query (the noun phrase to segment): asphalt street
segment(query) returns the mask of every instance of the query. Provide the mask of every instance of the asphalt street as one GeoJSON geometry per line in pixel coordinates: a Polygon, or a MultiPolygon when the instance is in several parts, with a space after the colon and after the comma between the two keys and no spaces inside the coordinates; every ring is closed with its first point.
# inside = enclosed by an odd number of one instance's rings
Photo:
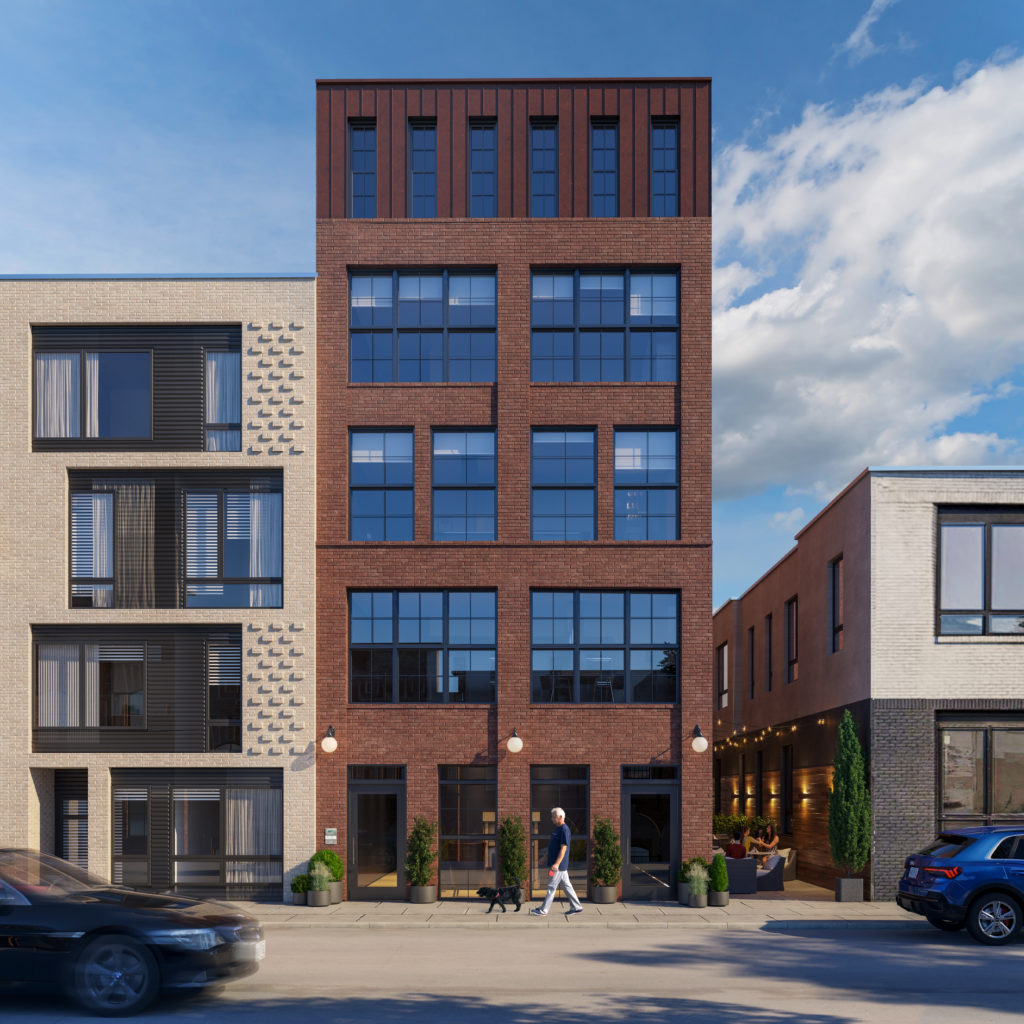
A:
{"type": "MultiPolygon", "coordinates": [[[[462,1024],[495,1020],[505,1024],[564,1024],[582,1020],[605,1024],[628,1021],[746,1024],[848,1024],[870,1022],[985,1024],[1020,1020],[1024,985],[1024,941],[1000,950],[980,946],[964,934],[945,935],[929,928],[894,930],[696,931],[516,928],[494,929],[320,931],[312,928],[269,932],[267,957],[257,975],[213,993],[162,1001],[140,1018],[148,1022],[219,1021],[255,1024],[303,1021],[373,1024],[462,1024]]],[[[0,988],[0,1018],[5,1023],[82,1020],[88,1016],[52,993],[0,988]]]]}

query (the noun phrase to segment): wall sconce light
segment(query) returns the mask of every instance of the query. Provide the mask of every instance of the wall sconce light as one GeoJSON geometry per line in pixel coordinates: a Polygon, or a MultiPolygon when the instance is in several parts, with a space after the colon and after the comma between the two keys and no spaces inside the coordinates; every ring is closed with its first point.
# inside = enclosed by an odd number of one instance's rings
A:
{"type": "Polygon", "coordinates": [[[800,797],[800,802],[804,802],[810,798],[810,794],[806,792],[801,792],[800,797]]]}
{"type": "Polygon", "coordinates": [[[703,735],[699,726],[695,724],[692,735],[692,749],[697,753],[702,753],[706,751],[708,747],[708,740],[703,735]]]}
{"type": "Polygon", "coordinates": [[[332,754],[338,749],[338,742],[335,736],[335,730],[333,725],[329,725],[326,734],[322,739],[320,744],[322,749],[325,753],[332,754]]]}
{"type": "Polygon", "coordinates": [[[509,738],[506,743],[507,750],[513,754],[521,752],[523,748],[523,740],[519,737],[516,729],[514,727],[512,735],[509,738]]]}

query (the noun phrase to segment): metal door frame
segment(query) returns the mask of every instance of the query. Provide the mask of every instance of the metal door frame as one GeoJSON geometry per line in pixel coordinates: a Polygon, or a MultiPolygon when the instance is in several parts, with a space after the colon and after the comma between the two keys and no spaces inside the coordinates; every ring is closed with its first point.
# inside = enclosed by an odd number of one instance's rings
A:
{"type": "Polygon", "coordinates": [[[680,782],[671,780],[659,781],[625,781],[621,783],[620,817],[621,821],[621,842],[623,854],[622,900],[639,899],[649,896],[647,892],[640,893],[632,890],[629,885],[631,832],[630,798],[635,794],[668,795],[670,799],[669,811],[670,815],[669,827],[670,835],[669,886],[663,890],[658,886],[651,886],[655,893],[649,898],[656,898],[659,891],[665,900],[676,901],[675,883],[680,867],[680,782]]]}
{"type": "Polygon", "coordinates": [[[348,898],[354,900],[364,900],[381,901],[406,899],[406,885],[404,873],[404,862],[406,854],[406,781],[393,779],[378,781],[349,781],[347,795],[348,819],[347,826],[347,856],[348,898]],[[364,887],[358,887],[358,796],[363,794],[392,795],[396,797],[396,830],[397,884],[395,890],[364,887]]]}

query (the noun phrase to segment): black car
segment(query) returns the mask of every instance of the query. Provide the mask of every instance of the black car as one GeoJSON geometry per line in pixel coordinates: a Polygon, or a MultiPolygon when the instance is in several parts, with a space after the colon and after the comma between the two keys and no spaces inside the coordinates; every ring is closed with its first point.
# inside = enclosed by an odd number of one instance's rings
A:
{"type": "Polygon", "coordinates": [[[254,973],[266,949],[260,922],[229,905],[171,894],[153,894],[108,885],[60,859],[26,850],[0,850],[0,980],[58,982],[83,1006],[101,1015],[116,1016],[135,1014],[151,1003],[161,990],[192,989],[254,973]]]}

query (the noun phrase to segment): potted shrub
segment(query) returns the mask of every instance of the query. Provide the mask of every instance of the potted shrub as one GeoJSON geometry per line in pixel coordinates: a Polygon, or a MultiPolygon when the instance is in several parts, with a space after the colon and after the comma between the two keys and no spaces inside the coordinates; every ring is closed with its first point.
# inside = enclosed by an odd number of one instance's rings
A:
{"type": "Polygon", "coordinates": [[[702,863],[691,863],[688,873],[689,884],[690,888],[689,905],[695,908],[703,908],[707,907],[709,876],[708,868],[702,863]]]}
{"type": "Polygon", "coordinates": [[[343,880],[345,869],[344,863],[339,855],[332,848],[323,848],[315,853],[309,860],[310,871],[314,864],[321,863],[327,868],[330,875],[330,880],[328,889],[330,904],[337,904],[342,901],[343,893],[343,880]]]}
{"type": "Polygon", "coordinates": [[[410,901],[415,904],[436,903],[437,893],[437,886],[431,883],[433,877],[434,865],[438,855],[434,848],[437,831],[437,824],[418,814],[414,819],[412,828],[408,836],[405,864],[406,880],[410,887],[410,901]]]}
{"type": "Polygon", "coordinates": [[[293,905],[307,905],[307,896],[310,886],[310,878],[308,874],[299,874],[294,876],[290,883],[292,895],[293,905]]]}
{"type": "Polygon", "coordinates": [[[610,819],[599,817],[595,819],[593,831],[592,874],[591,878],[592,884],[591,897],[594,903],[609,904],[616,902],[622,866],[622,855],[618,836],[610,819]]]}
{"type": "Polygon", "coordinates": [[[526,832],[521,819],[517,816],[509,816],[502,819],[498,827],[497,844],[501,873],[504,885],[524,885],[528,897],[530,889],[527,878],[526,832]]]}
{"type": "Polygon", "coordinates": [[[689,883],[689,872],[691,867],[698,864],[703,866],[707,870],[709,866],[707,862],[703,858],[698,856],[686,861],[681,865],[677,893],[678,899],[681,905],[689,905],[689,900],[691,893],[689,883]]]}
{"type": "Polygon", "coordinates": [[[309,874],[310,886],[307,896],[307,905],[322,907],[329,905],[330,898],[329,887],[331,879],[330,871],[323,862],[312,863],[309,874]]]}
{"type": "Polygon", "coordinates": [[[863,753],[852,714],[848,708],[844,712],[839,727],[832,784],[828,797],[828,834],[832,858],[837,867],[845,872],[845,877],[837,878],[835,884],[835,901],[863,901],[863,879],[850,877],[856,872],[862,871],[870,857],[871,825],[870,795],[867,788],[863,753]]]}
{"type": "Polygon", "coordinates": [[[724,855],[720,853],[714,855],[710,866],[709,877],[708,905],[718,907],[728,906],[729,900],[729,881],[727,868],[724,855]]]}

